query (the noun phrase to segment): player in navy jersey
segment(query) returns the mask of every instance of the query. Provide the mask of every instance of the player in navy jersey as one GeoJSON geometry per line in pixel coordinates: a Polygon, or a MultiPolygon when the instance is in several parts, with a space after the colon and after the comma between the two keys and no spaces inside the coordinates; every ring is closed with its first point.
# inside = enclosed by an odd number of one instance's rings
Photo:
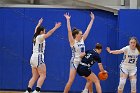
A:
{"type": "Polygon", "coordinates": [[[95,83],[96,88],[97,92],[98,93],[102,93],[102,92],[99,80],[97,76],[92,72],[90,68],[93,64],[97,62],[100,70],[101,72],[106,73],[106,71],[105,71],[101,62],[101,59],[99,54],[101,53],[102,49],[102,45],[98,43],[97,42],[95,49],[91,50],[87,50],[85,53],[85,55],[83,56],[81,61],[79,65],[78,64],[77,73],[81,76],[82,76],[87,79],[88,82],[87,83],[85,88],[82,93],[88,93],[89,85],[90,87],[91,82],[95,83]]]}
{"type": "Polygon", "coordinates": [[[56,30],[57,29],[61,26],[61,22],[56,23],[53,29],[52,29],[46,33],[45,30],[45,28],[41,26],[41,25],[43,21],[43,19],[41,18],[38,23],[35,29],[33,40],[33,53],[30,59],[30,63],[32,68],[32,77],[29,82],[28,87],[25,93],[30,93],[32,92],[32,88],[35,82],[37,81],[37,83],[36,90],[32,93],[40,93],[40,89],[42,86],[46,77],[46,66],[44,62],[44,58],[45,44],[45,39],[46,39],[52,35],[56,30]]]}
{"type": "Polygon", "coordinates": [[[136,37],[131,37],[129,41],[129,45],[126,45],[128,46],[121,48],[123,49],[117,50],[110,50],[109,46],[108,48],[107,46],[107,51],[112,54],[119,54],[124,53],[124,56],[122,61],[120,65],[120,80],[118,88],[118,93],[123,93],[123,91],[128,75],[130,79],[131,89],[131,93],[136,93],[136,89],[137,75],[137,68],[136,64],[137,64],[138,57],[140,54],[140,45],[136,37]]]}

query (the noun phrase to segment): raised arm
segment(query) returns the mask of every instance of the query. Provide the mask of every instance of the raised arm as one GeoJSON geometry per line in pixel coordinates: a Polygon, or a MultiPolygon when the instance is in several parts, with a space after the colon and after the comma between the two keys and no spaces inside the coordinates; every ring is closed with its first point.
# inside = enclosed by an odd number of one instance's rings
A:
{"type": "Polygon", "coordinates": [[[39,18],[41,19],[39,20],[34,32],[35,34],[37,29],[40,25],[41,27],[42,21],[43,23],[43,18],[39,18]]]}
{"type": "Polygon", "coordinates": [[[45,39],[52,35],[61,25],[61,22],[59,22],[55,24],[54,28],[53,28],[44,35],[44,37],[45,39]]]}
{"type": "Polygon", "coordinates": [[[93,13],[91,11],[90,17],[91,15],[91,20],[84,34],[83,35],[83,39],[84,41],[87,37],[91,29],[94,19],[95,18],[93,13]]]}
{"type": "Polygon", "coordinates": [[[109,53],[114,54],[118,54],[125,53],[121,50],[110,50],[110,47],[107,47],[106,49],[109,53]]]}
{"type": "Polygon", "coordinates": [[[70,21],[71,15],[70,17],[69,13],[65,13],[64,15],[67,21],[67,25],[68,33],[68,38],[71,46],[72,46],[74,42],[74,37],[73,39],[71,28],[70,21]]]}

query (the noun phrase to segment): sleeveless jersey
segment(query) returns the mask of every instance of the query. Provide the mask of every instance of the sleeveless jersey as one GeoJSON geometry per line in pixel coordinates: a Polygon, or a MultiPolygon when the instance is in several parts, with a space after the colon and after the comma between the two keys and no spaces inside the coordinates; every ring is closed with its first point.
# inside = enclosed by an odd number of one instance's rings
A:
{"type": "Polygon", "coordinates": [[[75,39],[74,45],[70,48],[72,48],[72,58],[74,62],[77,61],[79,61],[80,63],[81,59],[80,56],[82,52],[85,52],[85,45],[83,39],[79,40],[81,41],[76,41],[75,39]]]}
{"type": "Polygon", "coordinates": [[[94,50],[88,50],[87,49],[86,54],[82,59],[80,64],[85,63],[83,64],[89,67],[91,67],[95,62],[100,63],[101,63],[101,59],[100,55],[95,51],[97,50],[92,49],[94,50]]]}
{"type": "Polygon", "coordinates": [[[45,47],[45,38],[44,40],[43,35],[39,35],[36,37],[36,41],[35,46],[33,43],[33,53],[44,53],[45,47]]]}
{"type": "Polygon", "coordinates": [[[136,67],[138,57],[139,53],[138,49],[136,47],[133,51],[130,47],[131,46],[127,46],[121,49],[124,53],[123,59],[121,64],[124,66],[132,66],[136,67]]]}

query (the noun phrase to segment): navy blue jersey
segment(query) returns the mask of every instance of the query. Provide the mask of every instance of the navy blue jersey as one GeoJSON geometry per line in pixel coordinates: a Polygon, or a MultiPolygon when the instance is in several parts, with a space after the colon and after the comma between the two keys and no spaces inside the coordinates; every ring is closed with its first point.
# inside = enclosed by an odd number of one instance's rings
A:
{"type": "Polygon", "coordinates": [[[97,50],[87,50],[85,53],[87,54],[82,58],[81,62],[89,66],[90,67],[96,62],[101,63],[101,60],[100,55],[95,51],[97,50]]]}

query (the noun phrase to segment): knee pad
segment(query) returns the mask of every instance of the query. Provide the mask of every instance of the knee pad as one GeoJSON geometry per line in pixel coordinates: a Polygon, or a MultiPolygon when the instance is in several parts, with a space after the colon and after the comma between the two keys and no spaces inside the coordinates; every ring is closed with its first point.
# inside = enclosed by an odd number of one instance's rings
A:
{"type": "Polygon", "coordinates": [[[132,79],[130,80],[131,84],[131,92],[136,92],[136,84],[137,80],[136,79],[132,79]]]}
{"type": "Polygon", "coordinates": [[[120,80],[118,88],[119,90],[123,90],[124,88],[124,86],[126,82],[126,78],[120,78],[120,80]]]}

